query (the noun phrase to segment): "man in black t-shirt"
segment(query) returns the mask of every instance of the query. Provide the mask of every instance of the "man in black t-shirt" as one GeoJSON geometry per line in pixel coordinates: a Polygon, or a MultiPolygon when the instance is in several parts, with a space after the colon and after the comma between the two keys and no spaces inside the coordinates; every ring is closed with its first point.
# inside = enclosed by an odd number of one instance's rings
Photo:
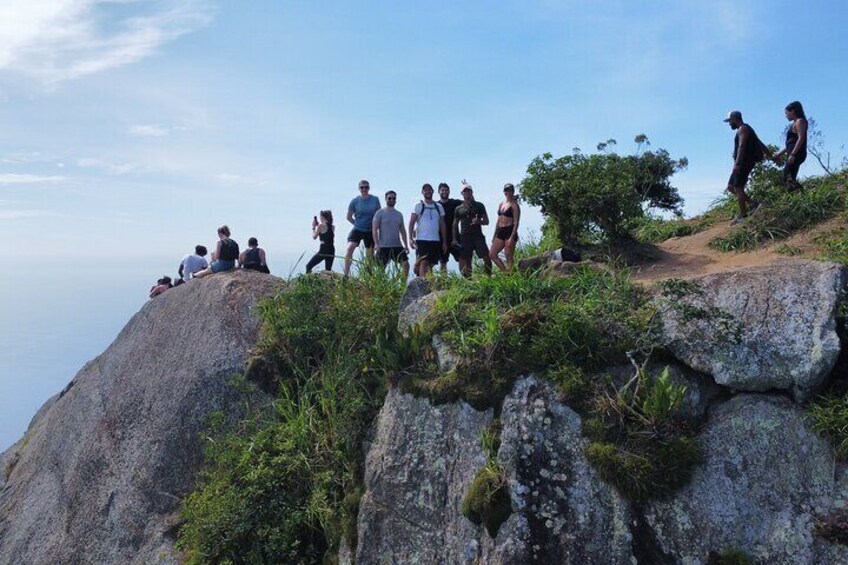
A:
{"type": "Polygon", "coordinates": [[[459,250],[452,246],[453,240],[453,222],[455,209],[461,204],[461,200],[449,198],[450,192],[450,188],[447,183],[441,182],[438,187],[440,198],[439,203],[441,204],[445,214],[444,218],[445,224],[448,228],[445,244],[447,249],[441,254],[440,263],[442,273],[446,273],[449,257],[452,255],[457,262],[459,262],[459,250]]]}
{"type": "Polygon", "coordinates": [[[763,160],[766,156],[770,157],[770,151],[759,139],[751,126],[743,122],[741,111],[731,111],[725,120],[736,133],[734,140],[734,150],[733,154],[734,164],[728,183],[727,190],[737,197],[739,208],[739,214],[731,221],[731,225],[739,224],[759,207],[759,203],[749,198],[745,192],[745,186],[752,170],[757,163],[763,160]],[[750,201],[750,212],[747,206],[750,201]]]}
{"type": "Polygon", "coordinates": [[[463,181],[463,187],[461,191],[463,202],[455,208],[453,226],[454,242],[460,242],[459,258],[460,270],[467,279],[471,276],[472,268],[472,257],[475,252],[484,262],[486,273],[491,275],[492,269],[492,262],[489,256],[489,250],[482,232],[482,225],[489,225],[489,219],[484,205],[474,200],[472,187],[463,181]]]}

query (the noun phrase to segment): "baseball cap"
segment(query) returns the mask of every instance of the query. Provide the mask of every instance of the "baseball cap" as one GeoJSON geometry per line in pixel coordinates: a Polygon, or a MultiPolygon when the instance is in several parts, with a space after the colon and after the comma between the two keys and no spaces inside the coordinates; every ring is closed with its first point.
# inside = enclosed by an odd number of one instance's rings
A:
{"type": "Polygon", "coordinates": [[[733,110],[728,113],[727,117],[722,121],[727,122],[728,122],[734,119],[741,120],[742,120],[742,114],[741,112],[737,110],[733,110]]]}
{"type": "Polygon", "coordinates": [[[473,193],[473,187],[472,189],[471,185],[465,184],[461,190],[461,193],[468,191],[473,193]]]}
{"type": "Polygon", "coordinates": [[[504,184],[503,189],[505,191],[509,190],[510,191],[514,192],[514,185],[511,183],[508,182],[504,184]]]}

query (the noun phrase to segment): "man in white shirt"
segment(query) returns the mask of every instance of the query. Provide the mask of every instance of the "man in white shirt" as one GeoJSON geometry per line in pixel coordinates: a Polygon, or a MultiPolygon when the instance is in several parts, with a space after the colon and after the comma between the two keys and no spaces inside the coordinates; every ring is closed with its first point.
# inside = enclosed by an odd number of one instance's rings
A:
{"type": "Polygon", "coordinates": [[[195,246],[195,253],[193,254],[186,255],[181,261],[178,271],[182,281],[185,282],[193,278],[194,274],[208,267],[208,263],[205,257],[207,253],[207,247],[200,245],[195,246]]]}
{"type": "Polygon", "coordinates": [[[433,200],[433,187],[427,182],[422,188],[423,200],[416,205],[410,218],[409,231],[412,248],[416,249],[416,275],[423,278],[431,268],[438,262],[447,249],[447,234],[444,219],[445,213],[441,204],[433,200]]]}

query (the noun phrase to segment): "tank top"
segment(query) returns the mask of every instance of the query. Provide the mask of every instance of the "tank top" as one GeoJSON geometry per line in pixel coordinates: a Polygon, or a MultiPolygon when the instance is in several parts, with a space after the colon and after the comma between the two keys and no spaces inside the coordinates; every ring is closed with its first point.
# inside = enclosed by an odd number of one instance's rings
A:
{"type": "Polygon", "coordinates": [[[327,225],[327,230],[323,233],[319,235],[319,240],[321,245],[331,247],[334,245],[334,225],[327,225]]]}
{"type": "Polygon", "coordinates": [[[245,258],[244,265],[247,266],[260,265],[261,261],[259,252],[259,248],[250,248],[245,253],[245,258]]]}
{"type": "MultiPolygon", "coordinates": [[[[799,139],[798,133],[795,130],[794,123],[788,127],[786,134],[786,148],[787,152],[791,153],[794,149],[799,139]]],[[[804,153],[806,153],[806,146],[804,149],[804,153]]]]}

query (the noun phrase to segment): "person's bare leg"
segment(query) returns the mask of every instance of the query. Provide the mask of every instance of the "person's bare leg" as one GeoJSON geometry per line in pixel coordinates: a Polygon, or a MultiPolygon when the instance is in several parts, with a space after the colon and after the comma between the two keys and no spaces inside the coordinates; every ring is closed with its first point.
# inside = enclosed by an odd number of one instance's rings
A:
{"type": "Polygon", "coordinates": [[[402,270],[403,280],[407,282],[408,278],[409,270],[410,266],[408,261],[404,261],[402,264],[402,270]]]}
{"type": "Polygon", "coordinates": [[[506,265],[507,271],[512,271],[514,264],[514,253],[517,241],[511,238],[505,242],[504,247],[504,253],[506,260],[506,265]]]}
{"type": "Polygon", "coordinates": [[[504,241],[497,238],[493,238],[489,254],[489,258],[496,264],[501,271],[506,271],[507,269],[502,260],[500,259],[499,254],[504,248],[504,241]]]}
{"type": "Polygon", "coordinates": [[[343,273],[346,278],[349,274],[352,262],[352,257],[355,250],[359,245],[353,242],[349,242],[346,252],[345,258],[344,269],[343,273]]]}
{"type": "Polygon", "coordinates": [[[471,266],[471,259],[464,259],[460,258],[459,263],[460,271],[463,277],[467,278],[471,278],[472,271],[471,266]]]}
{"type": "Polygon", "coordinates": [[[492,274],[492,262],[489,256],[488,255],[483,258],[484,264],[484,268],[485,272],[488,276],[492,274]]]}
{"type": "Polygon", "coordinates": [[[193,278],[201,278],[212,274],[212,272],[211,268],[207,268],[198,272],[193,275],[193,278]]]}

